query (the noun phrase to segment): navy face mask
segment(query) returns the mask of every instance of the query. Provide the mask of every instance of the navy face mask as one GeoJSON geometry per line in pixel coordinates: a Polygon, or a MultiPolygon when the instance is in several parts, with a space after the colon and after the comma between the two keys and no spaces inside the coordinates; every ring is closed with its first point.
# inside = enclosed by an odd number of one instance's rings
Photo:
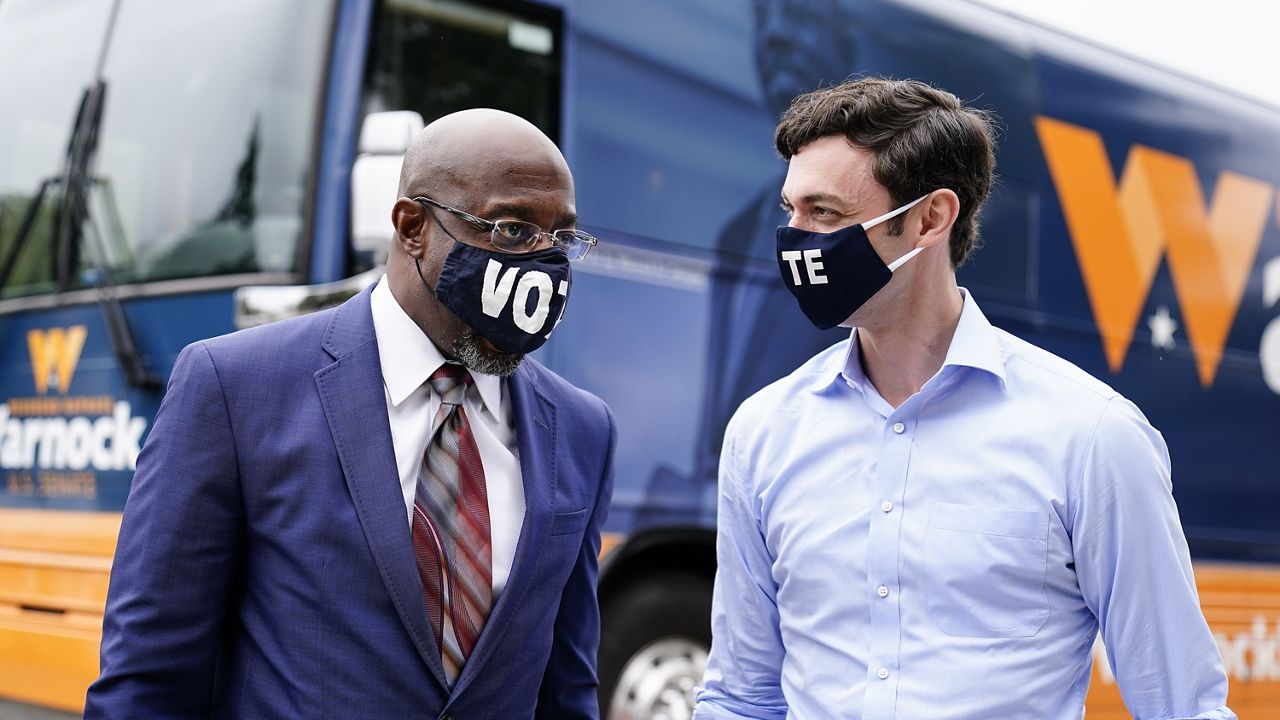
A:
{"type": "Polygon", "coordinates": [[[474,331],[504,353],[519,354],[531,352],[544,344],[562,317],[567,303],[571,277],[570,262],[564,250],[556,247],[534,252],[517,254],[496,252],[458,242],[447,256],[433,294],[474,331]]]}
{"type": "Polygon", "coordinates": [[[798,301],[800,308],[813,325],[823,330],[835,327],[844,322],[891,279],[893,271],[924,249],[917,247],[886,266],[868,240],[867,230],[906,211],[924,199],[925,195],[895,210],[862,224],[856,224],[828,233],[813,232],[781,225],[777,230],[778,264],[785,284],[798,301]]]}

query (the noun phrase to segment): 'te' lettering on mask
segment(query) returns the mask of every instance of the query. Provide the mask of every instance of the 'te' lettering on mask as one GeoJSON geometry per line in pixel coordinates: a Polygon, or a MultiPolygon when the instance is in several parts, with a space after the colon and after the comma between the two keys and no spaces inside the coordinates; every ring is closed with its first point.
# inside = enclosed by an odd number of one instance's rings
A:
{"type": "Polygon", "coordinates": [[[902,207],[862,224],[856,224],[828,233],[820,233],[784,226],[777,228],[778,264],[784,283],[796,298],[803,313],[817,328],[825,330],[835,327],[846,320],[871,297],[888,283],[896,269],[924,249],[916,248],[886,266],[870,243],[866,230],[905,212],[925,198],[927,194],[902,207]]]}

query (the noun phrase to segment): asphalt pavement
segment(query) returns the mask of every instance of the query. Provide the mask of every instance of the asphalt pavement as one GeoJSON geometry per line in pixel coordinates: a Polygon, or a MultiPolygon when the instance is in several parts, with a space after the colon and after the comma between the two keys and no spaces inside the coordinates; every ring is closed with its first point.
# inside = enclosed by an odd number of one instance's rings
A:
{"type": "Polygon", "coordinates": [[[0,720],[72,720],[82,717],[78,714],[75,714],[27,705],[7,700],[0,699],[0,720]]]}

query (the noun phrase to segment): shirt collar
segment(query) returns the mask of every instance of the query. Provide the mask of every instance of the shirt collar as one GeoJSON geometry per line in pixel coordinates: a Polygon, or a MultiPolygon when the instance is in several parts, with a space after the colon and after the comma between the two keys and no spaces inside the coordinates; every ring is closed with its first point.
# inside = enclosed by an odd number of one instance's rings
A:
{"type": "MultiPolygon", "coordinates": [[[[431,374],[446,362],[438,348],[405,312],[391,292],[385,274],[371,293],[371,307],[383,378],[392,406],[398,406],[427,381],[431,374]]],[[[496,376],[469,371],[486,410],[496,418],[500,417],[501,379],[496,376]]]]}
{"type": "MultiPolygon", "coordinates": [[[[992,374],[1004,384],[1006,377],[997,333],[978,306],[971,293],[960,287],[963,298],[962,312],[942,367],[939,372],[950,366],[962,366],[975,368],[992,374]]],[[[861,364],[857,341],[857,327],[851,331],[848,349],[844,355],[834,354],[828,367],[818,375],[816,381],[810,388],[812,392],[821,392],[838,380],[842,380],[855,389],[862,391],[867,379],[861,364]]]]}
{"type": "Polygon", "coordinates": [[[960,320],[942,367],[953,366],[967,366],[990,373],[999,379],[1003,385],[1006,379],[1003,357],[997,332],[979,308],[971,293],[961,287],[964,303],[960,320]]]}

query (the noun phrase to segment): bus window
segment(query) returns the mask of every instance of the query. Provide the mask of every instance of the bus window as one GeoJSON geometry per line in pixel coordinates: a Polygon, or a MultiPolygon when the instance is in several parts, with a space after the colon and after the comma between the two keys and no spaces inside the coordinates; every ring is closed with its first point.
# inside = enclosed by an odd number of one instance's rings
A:
{"type": "Polygon", "coordinates": [[[46,3],[6,0],[0,15],[0,93],[7,111],[0,115],[0,269],[4,266],[27,211],[45,180],[53,178],[0,298],[96,286],[104,269],[115,284],[246,273],[293,273],[298,269],[314,147],[315,116],[320,105],[330,13],[328,7],[303,0],[246,0],[178,6],[162,0],[118,0],[114,3],[46,3]],[[64,201],[69,143],[73,135],[98,139],[83,168],[87,220],[68,236],[79,243],[59,249],[54,231],[64,201]],[[100,117],[77,121],[79,103],[93,87],[102,95],[100,117]]]}
{"type": "MultiPolygon", "coordinates": [[[[106,106],[89,195],[91,223],[115,282],[133,282],[258,272],[295,272],[298,268],[312,161],[315,115],[320,103],[330,8],[304,0],[239,0],[179,6],[164,0],[123,0],[105,64],[106,106]]],[[[93,285],[93,257],[82,252],[80,274],[71,284],[93,285]]]]}
{"type": "Polygon", "coordinates": [[[6,0],[0,4],[0,107],[5,108],[0,114],[0,268],[9,260],[21,224],[43,187],[45,192],[4,288],[0,292],[0,299],[55,291],[56,280],[52,237],[54,216],[61,201],[62,189],[59,179],[64,170],[67,143],[81,95],[94,76],[111,4],[86,0],[52,3],[35,0],[6,0]]]}
{"type": "Polygon", "coordinates": [[[446,114],[471,107],[491,107],[517,114],[532,122],[554,140],[559,141],[560,25],[557,15],[532,8],[520,14],[452,0],[384,0],[373,36],[366,88],[365,111],[414,110],[428,123],[446,114]]]}

